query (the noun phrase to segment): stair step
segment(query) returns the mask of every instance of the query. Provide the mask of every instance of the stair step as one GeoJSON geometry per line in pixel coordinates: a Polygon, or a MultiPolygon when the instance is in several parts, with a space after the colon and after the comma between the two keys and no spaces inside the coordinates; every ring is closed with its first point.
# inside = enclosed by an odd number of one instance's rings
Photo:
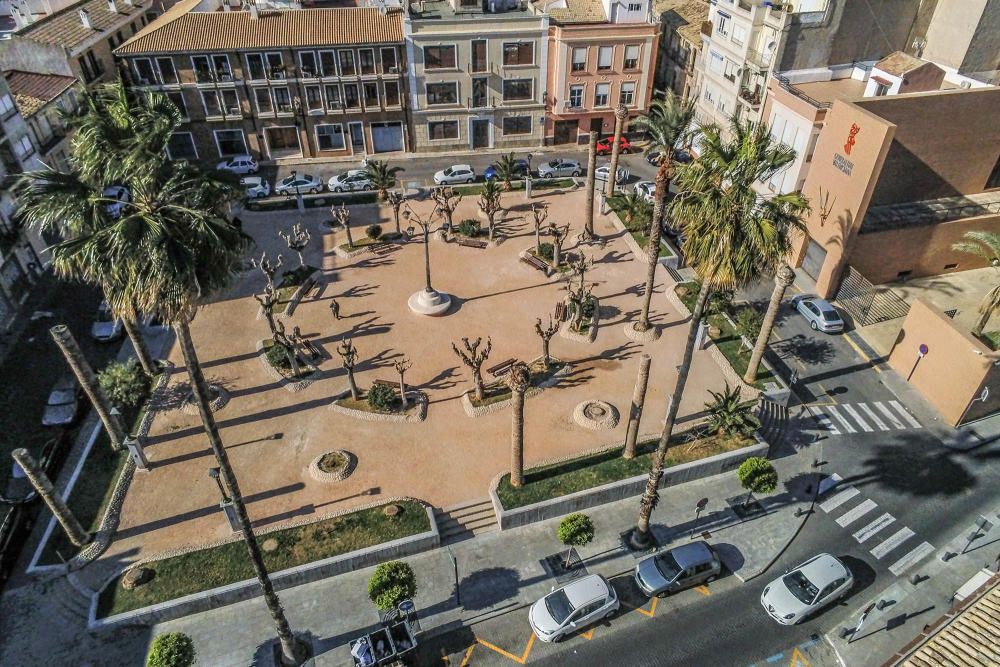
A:
{"type": "Polygon", "coordinates": [[[440,512],[447,513],[453,513],[464,509],[486,505],[492,505],[490,498],[475,499],[477,500],[466,501],[444,508],[440,512]]]}
{"type": "Polygon", "coordinates": [[[479,508],[466,510],[461,512],[457,511],[450,512],[449,515],[459,521],[472,519],[487,515],[494,516],[494,509],[492,504],[487,506],[479,508]]]}

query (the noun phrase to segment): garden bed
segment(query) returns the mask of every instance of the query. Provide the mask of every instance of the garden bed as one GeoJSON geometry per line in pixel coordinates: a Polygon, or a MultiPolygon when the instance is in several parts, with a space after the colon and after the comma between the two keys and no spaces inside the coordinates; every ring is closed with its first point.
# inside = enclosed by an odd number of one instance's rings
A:
{"type": "Polygon", "coordinates": [[[426,418],[428,398],[424,394],[409,387],[407,389],[408,406],[405,411],[401,409],[402,405],[401,401],[397,395],[394,399],[391,410],[380,410],[372,407],[363,393],[359,400],[354,400],[348,391],[335,398],[329,409],[345,415],[366,421],[391,422],[397,423],[412,422],[423,422],[426,418]]]}
{"type": "Polygon", "coordinates": [[[370,246],[385,242],[387,242],[380,238],[374,240],[366,236],[360,239],[355,239],[352,245],[345,243],[338,246],[338,250],[349,256],[357,253],[366,249],[370,246]]]}
{"type": "MultiPolygon", "coordinates": [[[[545,253],[539,254],[535,246],[532,246],[526,249],[527,253],[543,262],[548,266],[550,270],[560,273],[565,273],[571,271],[570,263],[575,260],[576,256],[572,253],[563,250],[560,254],[560,262],[558,268],[552,266],[552,262],[554,255],[545,256],[545,253]]],[[[541,245],[543,247],[553,245],[544,241],[541,245]]]]}
{"type": "MultiPolygon", "coordinates": [[[[373,192],[359,192],[357,193],[324,193],[313,195],[302,195],[305,207],[310,208],[333,205],[344,203],[348,205],[372,204],[377,202],[377,194],[373,192]]],[[[266,211],[286,210],[298,208],[295,195],[285,196],[279,195],[262,199],[253,199],[246,202],[246,209],[252,211],[266,211]]]]}
{"type": "MultiPolygon", "coordinates": [[[[613,199],[608,199],[608,206],[618,217],[626,231],[630,234],[638,246],[645,251],[648,247],[648,233],[651,223],[651,212],[647,214],[641,213],[634,214],[630,222],[625,222],[626,209],[620,202],[613,199]]],[[[670,249],[661,239],[658,257],[673,257],[674,253],[670,249]]]]}
{"type": "MultiPolygon", "coordinates": [[[[572,178],[552,179],[546,179],[532,178],[532,191],[562,188],[569,188],[574,186],[575,182],[572,178]]],[[[455,191],[464,196],[471,195],[480,195],[483,189],[484,183],[452,186],[455,191]]],[[[525,187],[525,180],[515,180],[511,182],[511,190],[501,190],[504,192],[514,192],[523,191],[525,187]]],[[[501,180],[500,184],[502,189],[503,185],[501,180]]]]}
{"type": "MultiPolygon", "coordinates": [[[[481,401],[476,399],[474,389],[469,394],[469,401],[474,408],[480,408],[511,399],[513,394],[506,382],[501,379],[484,385],[484,397],[481,401]]],[[[540,358],[533,361],[528,365],[529,371],[529,388],[537,387],[553,377],[558,372],[567,366],[566,362],[554,359],[551,360],[551,364],[547,370],[540,358]]]]}
{"type": "Polygon", "coordinates": [[[289,366],[278,367],[272,364],[268,356],[269,351],[274,345],[273,339],[268,338],[257,342],[257,351],[261,352],[260,361],[265,370],[270,376],[284,385],[286,389],[293,392],[301,390],[313,382],[319,375],[319,369],[310,362],[303,360],[301,356],[297,357],[300,363],[298,375],[293,375],[289,366]]]}

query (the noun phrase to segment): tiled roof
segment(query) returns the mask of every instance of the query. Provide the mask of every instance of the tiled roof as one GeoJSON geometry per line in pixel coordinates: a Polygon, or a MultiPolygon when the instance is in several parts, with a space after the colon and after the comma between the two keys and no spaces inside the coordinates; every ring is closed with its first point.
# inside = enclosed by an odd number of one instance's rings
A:
{"type": "Polygon", "coordinates": [[[706,0],[654,0],[654,12],[669,23],[674,24],[679,35],[687,41],[695,45],[701,45],[701,31],[703,22],[708,20],[709,4],[706,0]]]}
{"type": "Polygon", "coordinates": [[[909,72],[918,69],[929,62],[897,50],[884,58],[874,65],[874,67],[894,76],[902,77],[909,72]]]}
{"type": "Polygon", "coordinates": [[[185,9],[196,5],[197,1],[178,4],[116,49],[116,55],[131,55],[145,53],[159,53],[239,50],[353,44],[402,43],[404,38],[401,13],[395,10],[383,15],[377,8],[325,8],[279,11],[261,10],[256,20],[249,11],[196,12],[185,9]]]}
{"type": "Polygon", "coordinates": [[[536,8],[549,14],[554,24],[606,23],[607,19],[601,0],[539,0],[533,3],[536,8]]]}
{"type": "Polygon", "coordinates": [[[58,97],[66,90],[78,81],[75,77],[14,70],[6,70],[4,75],[11,93],[22,116],[29,117],[58,97]]]}
{"type": "Polygon", "coordinates": [[[115,1],[117,12],[110,12],[107,0],[82,0],[48,16],[40,19],[16,32],[16,36],[26,38],[32,41],[64,47],[70,50],[107,30],[130,22],[138,17],[149,7],[149,3],[140,6],[140,0],[133,0],[133,7],[120,0],[115,1]],[[84,28],[78,11],[86,9],[92,28],[84,28]]]}
{"type": "Polygon", "coordinates": [[[959,665],[966,667],[988,667],[1000,664],[1000,586],[994,586],[991,590],[959,614],[955,619],[934,635],[903,663],[904,667],[948,667],[959,665]]]}

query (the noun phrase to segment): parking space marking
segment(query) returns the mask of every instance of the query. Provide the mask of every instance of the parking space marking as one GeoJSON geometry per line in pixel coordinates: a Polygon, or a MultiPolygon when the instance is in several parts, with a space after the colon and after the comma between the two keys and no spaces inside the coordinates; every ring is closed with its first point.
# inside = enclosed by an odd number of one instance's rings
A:
{"type": "Polygon", "coordinates": [[[712,595],[707,585],[702,585],[694,588],[693,590],[697,591],[703,595],[706,596],[712,595]]]}
{"type": "Polygon", "coordinates": [[[517,663],[522,665],[526,664],[529,655],[532,649],[535,639],[535,635],[532,631],[526,647],[523,653],[520,657],[513,654],[499,647],[477,637],[476,642],[512,660],[517,663]]]}
{"type": "Polygon", "coordinates": [[[586,632],[579,632],[578,635],[589,641],[592,639],[594,634],[595,628],[592,628],[586,632]]]}
{"type": "Polygon", "coordinates": [[[797,665],[801,665],[805,667],[811,667],[810,663],[801,652],[798,647],[794,647],[791,660],[788,667],[796,667],[797,665]]]}
{"type": "Polygon", "coordinates": [[[460,663],[460,667],[467,667],[473,651],[476,645],[474,644],[469,647],[464,655],[462,662],[460,663]]]}
{"type": "Polygon", "coordinates": [[[881,516],[870,523],[853,534],[854,539],[860,543],[864,543],[868,539],[881,530],[890,524],[895,520],[891,514],[886,513],[881,516]]]}
{"type": "Polygon", "coordinates": [[[848,333],[842,337],[845,340],[851,345],[861,358],[870,364],[871,368],[878,373],[883,373],[882,369],[879,367],[879,363],[869,357],[851,338],[851,334],[848,333]]]}
{"type": "Polygon", "coordinates": [[[841,527],[845,527],[859,519],[876,508],[877,504],[872,500],[868,499],[863,502],[837,519],[836,521],[841,527]]]}
{"type": "Polygon", "coordinates": [[[634,610],[648,617],[652,617],[654,616],[658,601],[659,597],[653,597],[651,601],[651,605],[649,610],[644,609],[641,607],[635,607],[627,603],[623,602],[626,606],[630,606],[634,610]]]}

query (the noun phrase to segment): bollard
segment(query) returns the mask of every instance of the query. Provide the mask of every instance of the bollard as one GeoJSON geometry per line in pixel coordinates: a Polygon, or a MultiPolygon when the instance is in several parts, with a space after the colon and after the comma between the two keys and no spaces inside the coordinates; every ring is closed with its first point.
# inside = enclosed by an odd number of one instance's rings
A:
{"type": "Polygon", "coordinates": [[[845,639],[850,636],[853,632],[852,628],[843,627],[840,631],[840,638],[845,639]]]}
{"type": "Polygon", "coordinates": [[[889,602],[883,599],[880,599],[876,605],[876,609],[880,611],[884,609],[888,606],[889,602]]]}
{"type": "Polygon", "coordinates": [[[922,580],[921,574],[915,573],[909,577],[909,582],[911,585],[915,585],[919,584],[922,580]]]}

